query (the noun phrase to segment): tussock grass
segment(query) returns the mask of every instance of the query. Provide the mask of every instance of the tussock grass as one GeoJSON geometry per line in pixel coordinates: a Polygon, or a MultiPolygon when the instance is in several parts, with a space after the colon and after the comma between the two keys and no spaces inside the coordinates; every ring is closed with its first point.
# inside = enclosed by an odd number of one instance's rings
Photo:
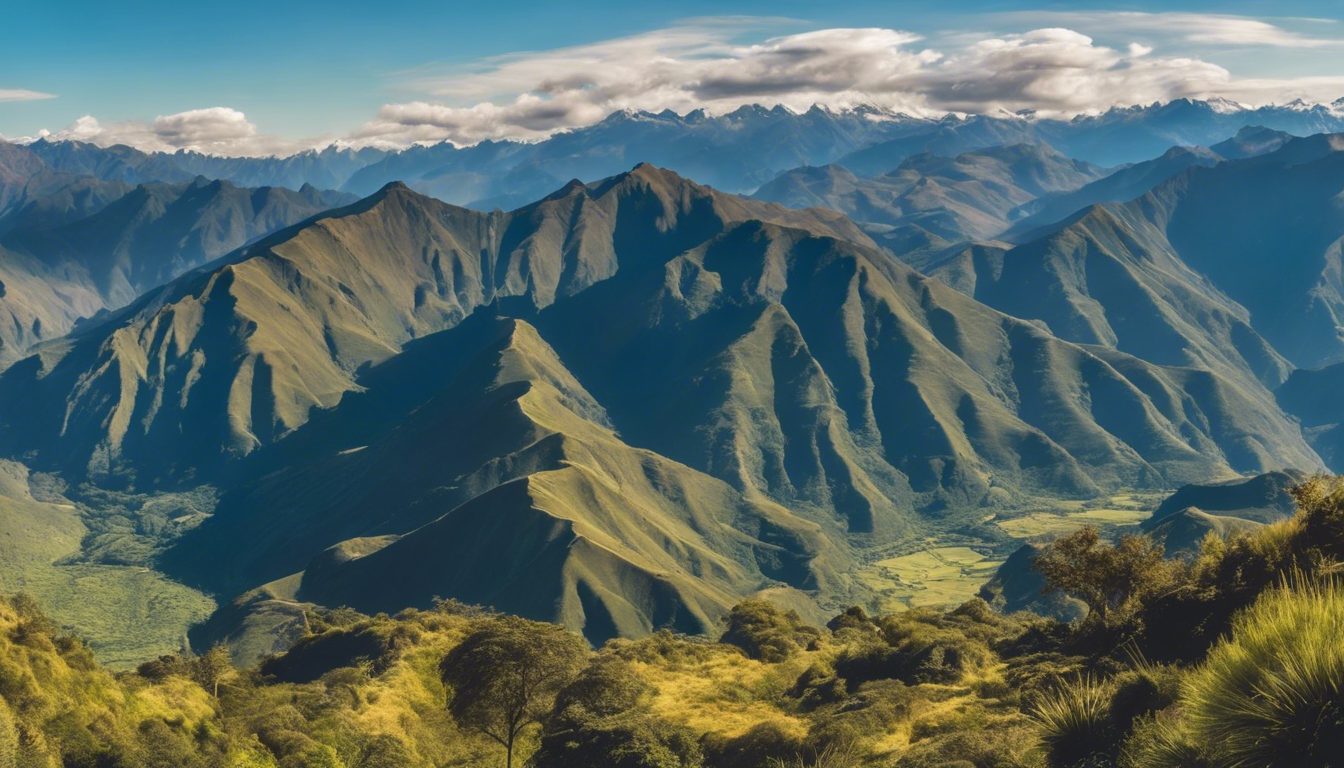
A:
{"type": "Polygon", "coordinates": [[[1110,711],[1113,690],[1110,685],[1089,675],[1083,677],[1074,683],[1042,696],[1034,705],[1033,714],[1039,725],[1039,737],[1049,765],[1053,768],[1069,768],[1086,764],[1091,757],[1115,743],[1116,735],[1110,711]]]}
{"type": "Polygon", "coordinates": [[[1286,765],[1290,755],[1295,767],[1335,765],[1344,751],[1344,620],[1344,589],[1334,582],[1295,586],[1286,585],[1266,593],[1253,607],[1235,621],[1231,638],[1213,649],[1203,667],[1188,679],[1185,697],[1189,723],[1200,741],[1215,746],[1222,765],[1286,765]]]}

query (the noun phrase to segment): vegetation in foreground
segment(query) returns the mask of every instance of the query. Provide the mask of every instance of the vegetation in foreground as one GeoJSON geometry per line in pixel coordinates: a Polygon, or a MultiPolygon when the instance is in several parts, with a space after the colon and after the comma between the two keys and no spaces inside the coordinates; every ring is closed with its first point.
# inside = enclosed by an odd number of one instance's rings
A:
{"type": "Polygon", "coordinates": [[[844,768],[851,766],[926,768],[1261,766],[1337,766],[1343,752],[1344,590],[1336,583],[1344,553],[1344,483],[1322,479],[1297,488],[1297,517],[1224,541],[1210,536],[1196,557],[1172,561],[1140,535],[1109,545],[1086,529],[1047,546],[1037,562],[1049,585],[1088,604],[1088,618],[1072,625],[1027,614],[1002,616],[978,598],[946,612],[922,608],[876,617],[854,607],[820,628],[758,600],[734,608],[718,643],[661,632],[640,640],[615,640],[596,651],[558,627],[493,614],[449,601],[432,610],[368,617],[343,608],[310,616],[310,632],[289,651],[244,671],[232,668],[222,647],[193,658],[169,655],[117,676],[100,667],[82,640],[63,634],[23,595],[0,599],[0,768],[366,768],[529,765],[538,768],[844,768]]]}

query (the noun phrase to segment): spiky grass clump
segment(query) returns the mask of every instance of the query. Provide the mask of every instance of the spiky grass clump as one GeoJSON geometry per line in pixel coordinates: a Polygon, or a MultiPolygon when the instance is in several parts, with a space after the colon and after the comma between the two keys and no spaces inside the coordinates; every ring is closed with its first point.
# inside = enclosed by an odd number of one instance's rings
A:
{"type": "Polygon", "coordinates": [[[1175,716],[1159,715],[1142,718],[1136,726],[1132,735],[1125,743],[1120,765],[1126,768],[1213,768],[1214,764],[1210,759],[1207,751],[1191,732],[1187,723],[1175,716]]]}
{"type": "Polygon", "coordinates": [[[791,759],[771,758],[768,763],[770,768],[858,768],[862,763],[862,756],[856,745],[851,742],[831,744],[809,756],[798,754],[791,759]]]}
{"type": "Polygon", "coordinates": [[[1344,620],[1344,590],[1333,583],[1294,588],[1283,587],[1268,592],[1234,623],[1231,639],[1215,647],[1202,667],[1189,678],[1184,699],[1189,723],[1199,740],[1217,754],[1221,765],[1290,766],[1297,768],[1338,765],[1344,750],[1344,620]]]}
{"type": "Polygon", "coordinates": [[[1118,740],[1110,713],[1112,690],[1108,684],[1088,676],[1043,697],[1036,704],[1033,715],[1038,724],[1039,736],[1048,765],[1052,768],[1072,768],[1089,765],[1098,754],[1110,750],[1118,740]]]}

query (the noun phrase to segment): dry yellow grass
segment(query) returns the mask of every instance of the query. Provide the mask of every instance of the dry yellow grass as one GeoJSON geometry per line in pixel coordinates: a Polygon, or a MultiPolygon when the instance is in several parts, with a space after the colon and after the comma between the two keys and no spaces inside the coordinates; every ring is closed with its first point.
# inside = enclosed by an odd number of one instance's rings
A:
{"type": "Polygon", "coordinates": [[[653,663],[635,662],[640,674],[656,688],[652,704],[653,710],[671,722],[684,724],[701,733],[711,733],[729,737],[739,736],[758,724],[770,721],[799,736],[807,734],[807,722],[787,714],[768,702],[774,692],[780,694],[820,655],[815,652],[802,654],[784,663],[771,665],[746,658],[734,649],[718,646],[709,649],[702,660],[676,664],[660,661],[653,663]]]}

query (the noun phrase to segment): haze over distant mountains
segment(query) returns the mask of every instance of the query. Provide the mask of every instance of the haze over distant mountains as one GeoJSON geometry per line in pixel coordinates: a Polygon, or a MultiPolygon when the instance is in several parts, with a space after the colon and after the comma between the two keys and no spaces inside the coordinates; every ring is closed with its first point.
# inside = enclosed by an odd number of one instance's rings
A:
{"type": "Polygon", "coordinates": [[[0,305],[0,366],[10,363],[36,342],[63,335],[78,319],[127,304],[147,290],[261,236],[337,205],[354,201],[352,196],[305,187],[299,191],[273,187],[242,189],[227,182],[197,177],[189,181],[169,183],[150,181],[131,186],[128,182],[57,170],[24,148],[0,143],[0,305]]]}
{"type": "Polygon", "coordinates": [[[444,143],[395,151],[329,148],[281,158],[221,158],[193,152],[145,153],[125,147],[100,148],[75,142],[36,141],[29,147],[58,170],[136,183],[148,180],[188,181],[198,175],[227,180],[241,186],[312,186],[367,195],[394,179],[446,202],[480,208],[514,208],[542,196],[572,178],[593,181],[628,169],[638,162],[649,162],[730,192],[750,192],[789,168],[840,163],[863,177],[890,173],[907,157],[926,152],[947,157],[999,144],[1046,143],[1072,158],[1104,166],[1148,160],[1175,146],[1207,146],[1230,137],[1244,126],[1257,125],[1298,135],[1344,131],[1344,111],[1334,106],[1302,104],[1248,108],[1228,102],[1179,100],[1168,103],[1113,109],[1100,115],[1063,120],[1008,114],[922,118],[873,107],[834,111],[817,107],[798,114],[782,107],[745,106],[726,114],[618,111],[595,125],[563,132],[539,142],[491,141],[460,148],[444,143]]]}

